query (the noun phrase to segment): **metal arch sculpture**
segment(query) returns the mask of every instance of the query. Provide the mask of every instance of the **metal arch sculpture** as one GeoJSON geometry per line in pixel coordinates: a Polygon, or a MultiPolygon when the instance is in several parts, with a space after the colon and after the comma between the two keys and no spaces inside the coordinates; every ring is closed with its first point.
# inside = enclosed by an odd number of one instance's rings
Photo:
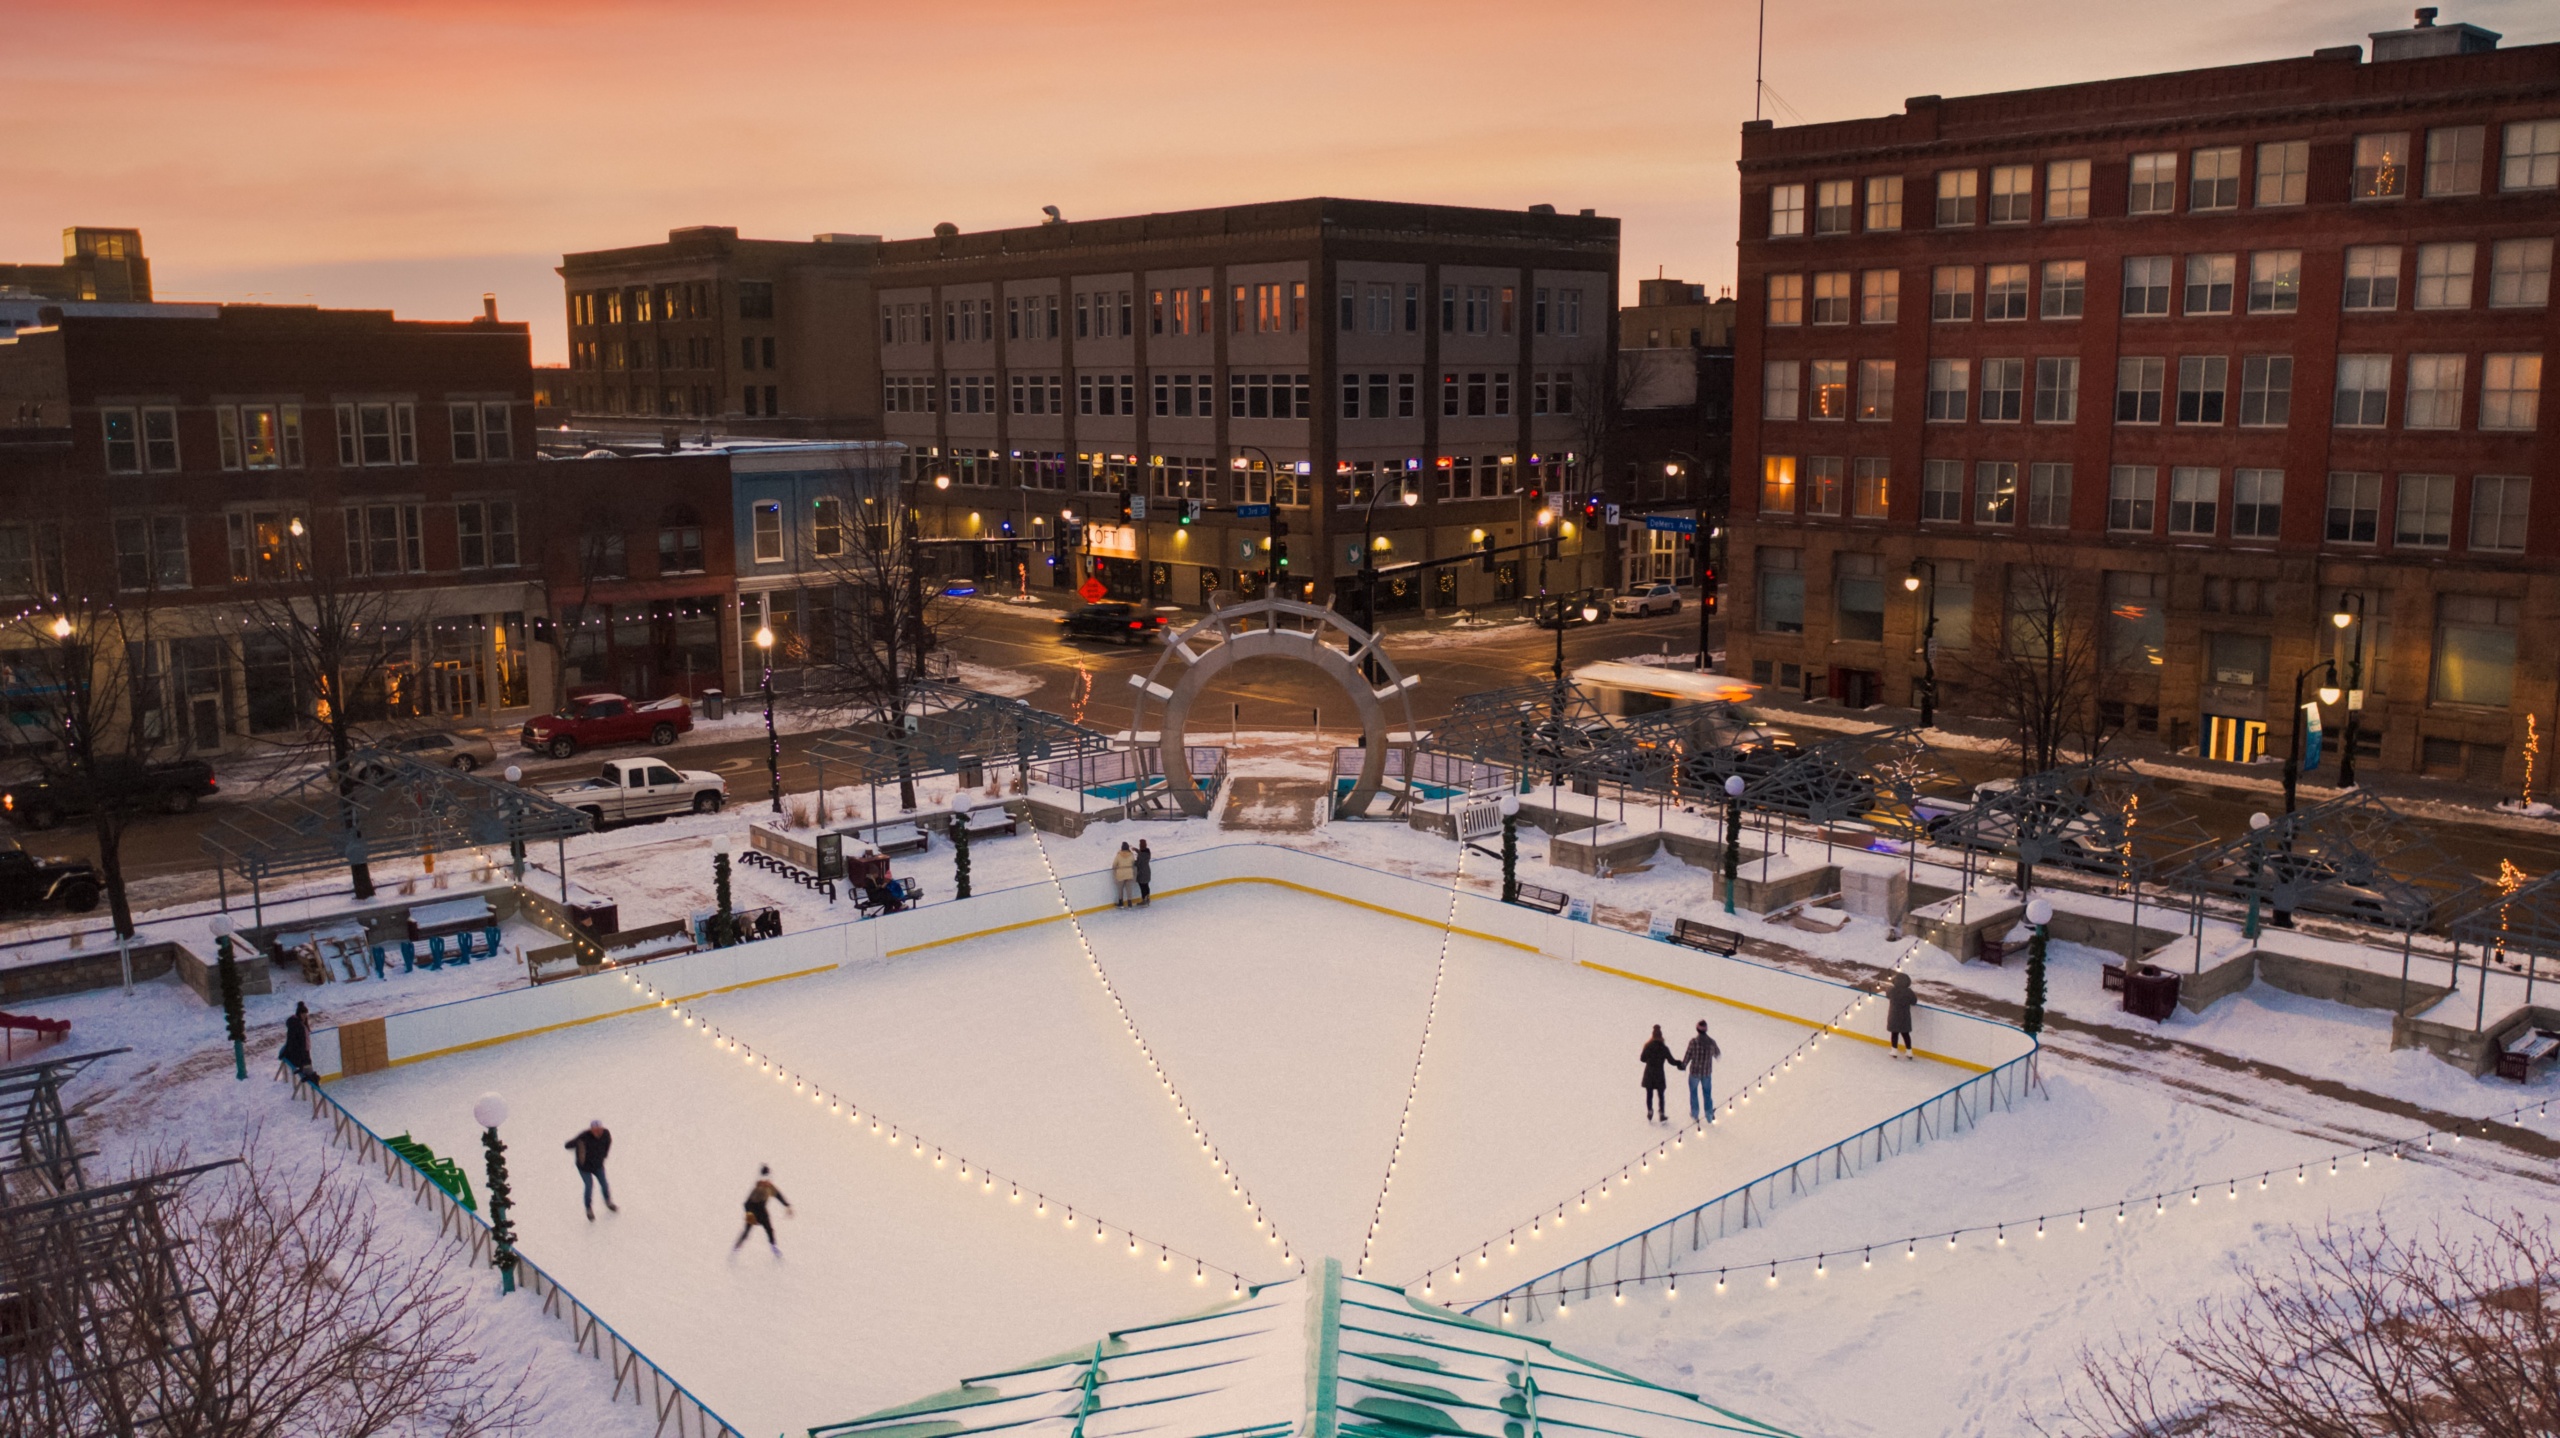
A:
{"type": "Polygon", "coordinates": [[[1254,659],[1280,659],[1308,664],[1334,680],[1350,698],[1362,724],[1364,757],[1358,780],[1334,811],[1337,818],[1364,814],[1384,780],[1390,733],[1402,732],[1410,749],[1413,726],[1409,694],[1419,678],[1401,674],[1373,635],[1330,608],[1285,599],[1267,598],[1222,607],[1167,639],[1155,665],[1146,675],[1131,675],[1134,698],[1131,736],[1144,732],[1150,699],[1163,703],[1159,750],[1168,792],[1186,816],[1207,817],[1210,805],[1189,765],[1185,731],[1190,708],[1211,681],[1232,665],[1254,659]],[[1402,706],[1402,731],[1389,730],[1385,705],[1390,699],[1402,706]],[[1169,665],[1182,664],[1179,680],[1169,688],[1161,682],[1169,665]],[[1373,686],[1362,670],[1373,664],[1385,680],[1373,686]],[[1339,632],[1344,646],[1338,649],[1324,642],[1328,630],[1339,632]],[[1283,620],[1301,621],[1283,628],[1283,620]]]}

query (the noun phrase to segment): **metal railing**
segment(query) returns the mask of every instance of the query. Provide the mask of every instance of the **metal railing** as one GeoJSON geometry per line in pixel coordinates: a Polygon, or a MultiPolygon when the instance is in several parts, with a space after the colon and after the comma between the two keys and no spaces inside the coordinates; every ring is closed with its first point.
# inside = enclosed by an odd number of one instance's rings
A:
{"type": "Polygon", "coordinates": [[[1535,1321],[1549,1304],[1660,1280],[1673,1271],[1683,1251],[1694,1253],[1713,1241],[1762,1225],[1779,1206],[1934,1139],[1962,1132],[1990,1113],[2015,1103],[2040,1087],[2036,1052],[2030,1051],[1817,1152],[1805,1156],[1633,1236],[1463,1308],[1471,1316],[1497,1308],[1505,1321],[1535,1321]]]}
{"type": "MultiPolygon", "coordinates": [[[[519,1250],[514,1258],[518,1284],[539,1301],[545,1314],[568,1323],[575,1348],[609,1365],[615,1380],[611,1401],[620,1403],[627,1391],[632,1402],[654,1414],[657,1434],[686,1438],[744,1438],[738,1432],[519,1250]]],[[[386,1179],[408,1190],[414,1203],[426,1205],[435,1215],[441,1233],[463,1246],[476,1268],[489,1265],[494,1240],[486,1219],[462,1206],[418,1166],[402,1156],[316,1084],[296,1080],[296,1092],[308,1097],[314,1118],[328,1118],[331,1143],[350,1151],[369,1167],[379,1166],[386,1179]]]]}

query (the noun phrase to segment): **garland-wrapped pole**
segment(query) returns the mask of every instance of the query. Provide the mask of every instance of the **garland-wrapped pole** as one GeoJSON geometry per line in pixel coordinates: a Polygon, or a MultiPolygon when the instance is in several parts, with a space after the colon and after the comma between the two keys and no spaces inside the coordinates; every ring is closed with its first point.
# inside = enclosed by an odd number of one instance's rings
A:
{"type": "Polygon", "coordinates": [[[505,1146],[498,1132],[508,1113],[506,1103],[498,1093],[483,1094],[475,1103],[472,1116],[482,1126],[490,1225],[493,1242],[491,1262],[501,1275],[501,1295],[515,1291],[516,1255],[513,1246],[515,1234],[511,1217],[511,1196],[505,1159],[505,1146]]]}
{"type": "Polygon", "coordinates": [[[245,1019],[240,975],[234,957],[230,920],[225,916],[216,919],[217,970],[221,1003],[224,1010],[227,1035],[234,1050],[236,1080],[245,1082],[247,1075],[245,1060],[245,1019]]]}

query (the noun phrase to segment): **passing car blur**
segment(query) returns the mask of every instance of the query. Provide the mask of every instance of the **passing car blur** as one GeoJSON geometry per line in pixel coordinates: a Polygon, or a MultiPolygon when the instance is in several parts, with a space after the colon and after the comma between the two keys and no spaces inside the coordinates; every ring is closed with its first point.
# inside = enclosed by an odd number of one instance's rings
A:
{"type": "Polygon", "coordinates": [[[1106,602],[1088,605],[1059,618],[1062,637],[1069,639],[1085,638],[1114,640],[1123,644],[1144,644],[1153,642],[1166,623],[1163,616],[1138,610],[1136,606],[1123,602],[1106,602]]]}
{"type": "Polygon", "coordinates": [[[1666,582],[1634,585],[1627,592],[1614,597],[1611,606],[1613,617],[1626,618],[1678,612],[1682,602],[1675,585],[1666,582]]]}

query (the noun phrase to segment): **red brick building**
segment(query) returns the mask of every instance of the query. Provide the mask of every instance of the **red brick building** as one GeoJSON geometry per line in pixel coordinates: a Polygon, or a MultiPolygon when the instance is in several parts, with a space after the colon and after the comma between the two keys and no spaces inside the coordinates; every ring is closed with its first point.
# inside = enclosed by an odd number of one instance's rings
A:
{"type": "Polygon", "coordinates": [[[2060,571],[2106,662],[2092,702],[2105,722],[2219,759],[2284,752],[2294,676],[2324,658],[2363,655],[2362,763],[2511,783],[2521,774],[2528,715],[2547,733],[2560,703],[2560,652],[2519,640],[2560,623],[2560,407],[2545,358],[2560,349],[2548,281],[2560,216],[2560,44],[2500,49],[2495,34],[2421,23],[2305,58],[1976,97],[1912,99],[1898,116],[1781,129],[1756,121],[1743,132],[1729,662],[1736,672],[1849,704],[1914,701],[1926,668],[1918,640],[1934,595],[1940,701],[1953,713],[1989,707],[1972,659],[2005,641],[2003,616],[2029,570],[2060,571]]]}

